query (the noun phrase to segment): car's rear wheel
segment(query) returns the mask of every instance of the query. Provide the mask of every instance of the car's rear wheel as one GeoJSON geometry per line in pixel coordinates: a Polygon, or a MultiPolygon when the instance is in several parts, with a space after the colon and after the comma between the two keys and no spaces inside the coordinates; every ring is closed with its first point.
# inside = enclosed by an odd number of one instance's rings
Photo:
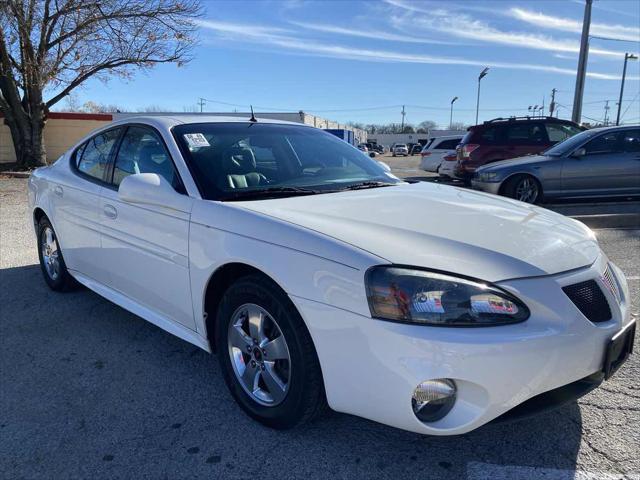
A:
{"type": "Polygon", "coordinates": [[[534,204],[540,202],[542,198],[542,188],[537,179],[529,175],[517,175],[508,180],[504,188],[504,192],[507,196],[526,203],[534,204]]]}
{"type": "Polygon", "coordinates": [[[311,338],[301,317],[287,296],[271,281],[260,275],[250,275],[237,280],[224,294],[216,316],[216,337],[219,359],[227,386],[235,399],[248,415],[266,425],[278,429],[291,428],[315,418],[324,408],[326,403],[320,366],[311,338]]]}
{"type": "Polygon", "coordinates": [[[44,215],[39,221],[37,227],[38,247],[38,251],[41,269],[46,283],[52,290],[59,291],[66,291],[74,289],[78,284],[68,272],[56,234],[48,218],[44,215]]]}

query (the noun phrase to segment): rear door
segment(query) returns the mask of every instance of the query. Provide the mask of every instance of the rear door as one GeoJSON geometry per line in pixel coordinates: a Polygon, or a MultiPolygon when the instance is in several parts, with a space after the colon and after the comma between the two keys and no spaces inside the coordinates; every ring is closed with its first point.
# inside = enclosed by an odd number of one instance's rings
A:
{"type": "Polygon", "coordinates": [[[99,214],[100,196],[106,184],[107,167],[123,129],[118,127],[97,134],[78,147],[70,158],[72,175],[68,182],[54,186],[54,194],[55,228],[63,250],[66,264],[68,268],[102,284],[108,281],[108,273],[102,268],[101,255],[101,240],[99,214]]]}
{"type": "Polygon", "coordinates": [[[514,123],[506,126],[506,133],[505,138],[508,151],[510,156],[507,158],[513,158],[530,154],[539,153],[549,145],[549,141],[547,133],[543,123],[539,122],[530,122],[526,122],[514,123]]]}
{"type": "Polygon", "coordinates": [[[585,155],[578,157],[567,157],[564,161],[562,172],[562,184],[565,195],[573,195],[577,196],[598,194],[602,195],[631,193],[640,189],[640,130],[619,130],[606,132],[597,136],[584,145],[585,155]]]}
{"type": "Polygon", "coordinates": [[[195,330],[190,287],[188,255],[188,241],[190,212],[180,212],[159,206],[134,204],[120,200],[118,196],[118,185],[129,175],[139,173],[155,173],[163,177],[180,193],[184,193],[184,188],[177,171],[162,139],[156,131],[149,127],[140,125],[130,125],[124,135],[114,161],[109,187],[104,189],[101,197],[100,218],[103,233],[102,244],[104,267],[110,274],[110,287],[168,319],[195,330]]]}

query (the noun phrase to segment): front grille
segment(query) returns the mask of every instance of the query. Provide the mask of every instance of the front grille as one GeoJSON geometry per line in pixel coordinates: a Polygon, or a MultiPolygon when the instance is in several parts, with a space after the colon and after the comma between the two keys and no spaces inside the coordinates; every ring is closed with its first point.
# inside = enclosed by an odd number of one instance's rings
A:
{"type": "Polygon", "coordinates": [[[619,304],[622,300],[621,295],[617,281],[609,265],[608,264],[601,278],[602,281],[605,285],[611,292],[619,304]]]}
{"type": "Polygon", "coordinates": [[[605,296],[595,280],[590,280],[567,286],[562,288],[564,292],[588,320],[595,323],[609,321],[612,317],[611,311],[605,296]]]}

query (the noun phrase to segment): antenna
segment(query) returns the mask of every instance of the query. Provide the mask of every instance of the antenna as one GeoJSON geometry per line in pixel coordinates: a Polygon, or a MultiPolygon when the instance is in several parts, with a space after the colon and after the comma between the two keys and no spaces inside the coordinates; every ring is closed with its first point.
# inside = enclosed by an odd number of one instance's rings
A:
{"type": "Polygon", "coordinates": [[[252,105],[250,105],[251,113],[251,118],[248,120],[251,122],[257,122],[257,119],[255,117],[252,105]]]}

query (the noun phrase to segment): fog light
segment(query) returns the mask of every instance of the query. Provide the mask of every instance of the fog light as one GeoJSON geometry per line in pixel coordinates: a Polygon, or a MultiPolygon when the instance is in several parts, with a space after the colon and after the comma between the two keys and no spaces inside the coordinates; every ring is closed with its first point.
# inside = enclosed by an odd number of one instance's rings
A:
{"type": "Polygon", "coordinates": [[[437,379],[423,382],[418,385],[414,391],[412,398],[412,405],[414,413],[418,419],[424,422],[433,422],[442,419],[452,408],[456,399],[457,389],[453,380],[447,379],[437,379]]]}

